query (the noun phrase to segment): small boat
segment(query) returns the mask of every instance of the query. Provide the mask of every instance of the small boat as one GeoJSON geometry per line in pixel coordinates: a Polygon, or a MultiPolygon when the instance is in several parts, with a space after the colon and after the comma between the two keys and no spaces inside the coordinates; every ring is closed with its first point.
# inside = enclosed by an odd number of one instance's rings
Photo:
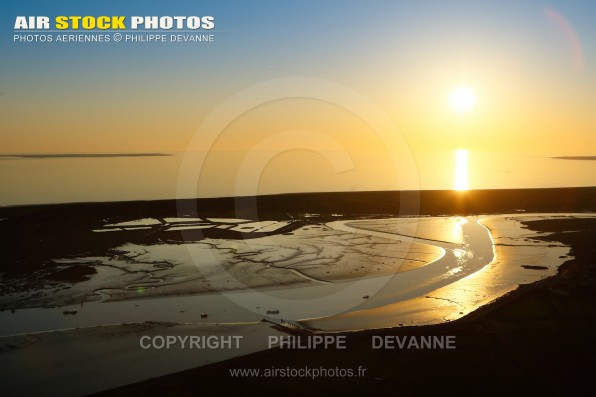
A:
{"type": "Polygon", "coordinates": [[[364,297],[363,295],[363,299],[369,299],[370,296],[369,295],[365,295],[364,297]]]}
{"type": "Polygon", "coordinates": [[[278,310],[267,310],[267,314],[279,314],[280,311],[278,310]]]}
{"type": "Polygon", "coordinates": [[[78,313],[78,310],[74,308],[72,309],[67,309],[63,310],[63,314],[66,315],[74,315],[78,313]]]}
{"type": "Polygon", "coordinates": [[[201,313],[200,318],[207,318],[208,316],[208,314],[206,313],[201,313]]]}

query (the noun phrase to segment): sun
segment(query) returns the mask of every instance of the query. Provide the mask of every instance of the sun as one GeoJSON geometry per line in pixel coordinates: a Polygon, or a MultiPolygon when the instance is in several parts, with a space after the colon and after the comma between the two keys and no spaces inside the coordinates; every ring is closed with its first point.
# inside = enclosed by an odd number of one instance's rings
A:
{"type": "Polygon", "coordinates": [[[476,95],[473,89],[467,86],[462,85],[456,88],[452,91],[449,96],[449,102],[452,109],[457,112],[462,114],[470,111],[474,108],[476,101],[476,95]]]}

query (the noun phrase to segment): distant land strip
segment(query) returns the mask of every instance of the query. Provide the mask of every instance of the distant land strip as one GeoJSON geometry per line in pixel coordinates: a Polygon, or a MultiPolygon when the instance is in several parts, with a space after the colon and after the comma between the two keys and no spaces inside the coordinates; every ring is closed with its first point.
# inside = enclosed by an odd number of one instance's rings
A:
{"type": "Polygon", "coordinates": [[[561,156],[557,157],[552,157],[553,159],[570,160],[596,160],[596,156],[561,156]]]}
{"type": "Polygon", "coordinates": [[[171,154],[161,153],[93,153],[89,154],[73,153],[68,153],[64,154],[0,154],[0,158],[9,158],[32,159],[61,158],[102,158],[125,157],[146,157],[167,156],[171,156],[171,154]]]}

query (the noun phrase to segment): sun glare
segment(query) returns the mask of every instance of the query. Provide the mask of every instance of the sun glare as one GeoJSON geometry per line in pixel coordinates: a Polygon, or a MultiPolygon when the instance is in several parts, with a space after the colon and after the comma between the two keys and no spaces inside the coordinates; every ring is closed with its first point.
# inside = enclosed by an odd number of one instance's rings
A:
{"type": "Polygon", "coordinates": [[[469,189],[468,182],[468,150],[460,149],[455,151],[455,165],[454,188],[456,190],[463,191],[469,189]]]}
{"type": "Polygon", "coordinates": [[[459,113],[466,113],[473,109],[476,102],[476,96],[474,90],[469,87],[465,86],[459,86],[452,91],[449,96],[449,101],[451,108],[455,111],[459,113]]]}

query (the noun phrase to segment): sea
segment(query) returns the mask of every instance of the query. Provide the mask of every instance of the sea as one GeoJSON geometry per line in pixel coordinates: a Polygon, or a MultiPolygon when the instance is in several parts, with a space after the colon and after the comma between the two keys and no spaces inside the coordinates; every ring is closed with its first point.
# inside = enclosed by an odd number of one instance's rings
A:
{"type": "Polygon", "coordinates": [[[304,160],[300,159],[301,153],[290,153],[284,162],[282,156],[269,156],[272,160],[248,171],[242,153],[176,152],[162,155],[138,153],[132,154],[79,154],[75,153],[47,155],[0,155],[0,206],[7,206],[56,203],[149,200],[201,197],[221,197],[306,192],[404,190],[483,189],[515,189],[596,186],[596,158],[564,158],[459,150],[455,151],[438,151],[414,154],[413,159],[414,168],[410,168],[411,177],[398,180],[395,170],[369,156],[356,158],[351,169],[337,171],[323,159],[318,162],[316,154],[306,153],[304,160]]]}

